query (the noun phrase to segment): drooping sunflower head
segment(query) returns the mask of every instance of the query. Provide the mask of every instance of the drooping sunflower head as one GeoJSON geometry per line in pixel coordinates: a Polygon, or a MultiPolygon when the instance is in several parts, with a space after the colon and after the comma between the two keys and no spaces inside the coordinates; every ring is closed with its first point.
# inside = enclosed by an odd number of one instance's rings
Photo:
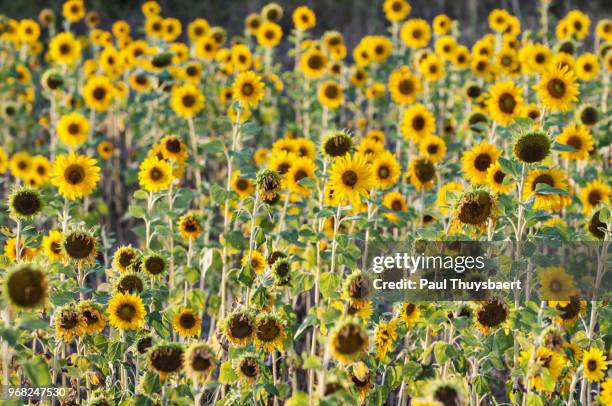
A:
{"type": "Polygon", "coordinates": [[[200,316],[190,309],[184,308],[175,314],[172,320],[172,324],[175,331],[182,337],[195,337],[200,334],[201,324],[201,320],[200,316]]]}
{"type": "Polygon", "coordinates": [[[603,240],[606,234],[606,230],[608,229],[608,225],[602,221],[601,222],[600,216],[601,210],[597,210],[599,211],[594,212],[589,221],[587,227],[590,234],[594,237],[600,240],[603,240]]]}
{"type": "Polygon", "coordinates": [[[429,190],[433,185],[437,176],[435,164],[426,156],[414,159],[410,162],[406,178],[417,190],[429,190]]]}
{"type": "Polygon", "coordinates": [[[86,331],[87,325],[85,317],[83,315],[74,305],[69,304],[61,307],[55,312],[53,316],[57,339],[67,342],[71,341],[74,336],[78,336],[84,334],[86,331]]]}
{"type": "Polygon", "coordinates": [[[183,346],[179,343],[170,343],[162,342],[151,347],[147,352],[147,359],[149,364],[152,369],[159,373],[161,379],[165,379],[167,375],[180,372],[183,368],[183,357],[184,351],[183,346]]]}
{"type": "Polygon", "coordinates": [[[459,227],[462,225],[467,225],[476,227],[481,230],[484,229],[489,221],[495,221],[497,214],[497,205],[496,198],[486,190],[482,189],[471,189],[463,193],[456,203],[453,213],[453,222],[455,227],[459,227]]]}
{"type": "Polygon", "coordinates": [[[166,270],[166,259],[161,255],[155,252],[151,252],[143,257],[142,262],[142,268],[149,276],[153,277],[157,277],[163,274],[166,270]]]}
{"type": "Polygon", "coordinates": [[[117,291],[124,293],[132,293],[137,294],[141,293],[144,289],[144,285],[145,283],[141,274],[134,272],[126,272],[121,274],[120,274],[115,284],[117,291]]]}
{"type": "Polygon", "coordinates": [[[343,131],[334,131],[326,134],[322,141],[321,145],[321,149],[324,155],[328,157],[334,158],[339,157],[344,157],[348,153],[350,153],[353,146],[352,138],[349,132],[343,131]]]}
{"type": "Polygon", "coordinates": [[[330,349],[333,356],[340,362],[344,364],[360,360],[363,355],[368,351],[369,341],[368,335],[364,327],[357,320],[347,319],[338,324],[330,334],[329,343],[330,349]]]}
{"type": "Polygon", "coordinates": [[[135,259],[135,258],[139,256],[140,254],[139,250],[131,246],[131,245],[123,246],[119,247],[115,252],[113,256],[113,264],[115,268],[121,272],[126,272],[135,259]]]}
{"type": "Polygon", "coordinates": [[[109,324],[118,329],[125,330],[138,329],[142,327],[146,315],[146,311],[144,305],[140,296],[130,293],[125,293],[119,292],[111,298],[108,304],[107,312],[109,316],[109,324]]]}
{"type": "Polygon", "coordinates": [[[103,310],[101,306],[93,301],[89,300],[90,301],[79,302],[78,308],[83,316],[85,320],[86,324],[86,331],[88,334],[92,334],[100,332],[103,330],[106,324],[106,318],[103,310]]]}
{"type": "Polygon", "coordinates": [[[188,347],[184,355],[184,366],[187,376],[193,380],[202,383],[208,379],[216,367],[217,361],[213,349],[206,344],[195,342],[188,347]]]}
{"type": "Polygon", "coordinates": [[[191,211],[180,217],[178,224],[180,233],[182,238],[186,240],[194,240],[201,234],[202,230],[201,224],[199,219],[195,212],[191,211]]]}
{"type": "Polygon", "coordinates": [[[487,301],[486,301],[479,305],[475,312],[477,327],[485,334],[489,334],[491,330],[500,326],[509,318],[510,313],[507,305],[502,299],[492,299],[487,301]]]}
{"type": "Polygon", "coordinates": [[[240,310],[236,310],[226,317],[222,327],[224,335],[230,343],[238,347],[243,347],[253,340],[255,332],[255,319],[249,311],[240,310]]]}
{"type": "Polygon", "coordinates": [[[21,187],[12,191],[8,199],[9,212],[12,218],[19,220],[26,220],[31,219],[37,215],[43,209],[44,203],[41,195],[37,190],[27,187],[21,187]]]}
{"type": "Polygon", "coordinates": [[[551,146],[551,141],[549,137],[545,132],[537,130],[533,130],[520,134],[515,141],[513,147],[514,156],[521,162],[529,164],[537,163],[542,161],[550,154],[551,146]]]}
{"type": "Polygon", "coordinates": [[[279,286],[286,286],[290,284],[291,280],[291,265],[290,261],[286,258],[280,258],[275,261],[272,265],[272,271],[275,280],[275,284],[279,286]]]}
{"type": "Polygon", "coordinates": [[[281,179],[278,172],[268,169],[261,169],[257,174],[256,179],[257,189],[259,194],[262,199],[266,203],[275,199],[279,194],[281,190],[281,179]]]}
{"type": "Polygon", "coordinates": [[[5,296],[14,307],[29,309],[39,307],[45,303],[47,296],[47,291],[48,287],[46,277],[43,271],[32,264],[26,263],[22,263],[9,270],[4,279],[4,290],[5,296]]]}
{"type": "Polygon", "coordinates": [[[403,303],[399,308],[399,318],[409,327],[414,325],[418,320],[420,316],[420,310],[418,305],[413,303],[403,303]]]}
{"type": "Polygon", "coordinates": [[[90,232],[78,229],[65,233],[62,243],[62,249],[66,258],[78,262],[84,261],[85,262],[92,262],[97,252],[97,241],[95,236],[90,232]]]}
{"type": "Polygon", "coordinates": [[[250,384],[254,383],[258,379],[260,375],[261,370],[258,358],[251,354],[243,354],[236,362],[235,369],[237,374],[243,382],[250,384]]]}
{"type": "Polygon", "coordinates": [[[372,374],[366,365],[366,364],[360,361],[354,364],[350,370],[349,378],[352,383],[355,387],[360,399],[363,403],[367,398],[368,394],[373,386],[373,379],[372,374]]]}
{"type": "Polygon", "coordinates": [[[255,332],[254,339],[256,346],[270,352],[278,349],[282,351],[283,347],[283,343],[286,336],[285,328],[281,319],[277,316],[271,313],[262,313],[255,320],[255,332]]]}
{"type": "Polygon", "coordinates": [[[575,324],[579,317],[584,315],[586,311],[586,302],[577,296],[572,296],[569,300],[557,301],[549,301],[548,303],[551,307],[560,311],[561,313],[554,317],[553,321],[558,325],[566,327],[571,327],[575,324]]]}
{"type": "Polygon", "coordinates": [[[356,270],[348,277],[344,284],[343,291],[343,296],[355,306],[359,308],[361,307],[370,300],[371,293],[370,280],[360,271],[356,270]]]}

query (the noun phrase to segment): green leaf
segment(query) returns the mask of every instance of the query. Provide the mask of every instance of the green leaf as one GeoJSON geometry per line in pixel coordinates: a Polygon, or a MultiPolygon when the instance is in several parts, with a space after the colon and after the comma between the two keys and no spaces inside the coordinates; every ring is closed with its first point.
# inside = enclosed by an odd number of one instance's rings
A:
{"type": "Polygon", "coordinates": [[[147,191],[140,189],[136,191],[135,191],[133,195],[134,199],[139,200],[147,200],[149,196],[149,194],[147,191]]]}
{"type": "Polygon", "coordinates": [[[35,356],[34,358],[24,364],[23,368],[26,375],[33,386],[46,386],[51,385],[52,381],[49,372],[49,368],[47,364],[44,359],[40,356],[35,356]]]}
{"type": "Polygon", "coordinates": [[[532,393],[531,393],[527,395],[526,404],[528,406],[544,406],[544,403],[541,397],[536,394],[532,393]]]}
{"type": "Polygon", "coordinates": [[[502,172],[506,173],[514,178],[519,178],[521,174],[521,165],[517,162],[515,160],[502,157],[498,157],[498,162],[501,168],[502,172]]]}
{"type": "Polygon", "coordinates": [[[315,189],[316,187],[316,180],[310,177],[306,177],[299,180],[298,183],[299,184],[304,187],[308,189],[315,189]]]}
{"type": "Polygon", "coordinates": [[[287,400],[288,401],[284,404],[287,406],[309,406],[309,399],[307,394],[303,392],[299,391],[295,392],[291,398],[287,400]]]}
{"type": "Polygon", "coordinates": [[[324,298],[328,298],[334,293],[339,290],[340,284],[341,284],[341,280],[340,276],[334,273],[326,272],[320,273],[320,285],[321,293],[324,298]]]}
{"type": "Polygon", "coordinates": [[[321,369],[322,365],[320,358],[314,355],[313,355],[308,354],[304,359],[302,367],[305,369],[321,369]]]}
{"type": "Polygon", "coordinates": [[[562,195],[567,195],[568,193],[567,191],[562,189],[553,187],[545,183],[538,183],[535,190],[536,194],[545,195],[555,194],[562,195]]]}
{"type": "Polygon", "coordinates": [[[222,364],[220,368],[219,381],[224,384],[229,384],[227,385],[234,383],[238,378],[233,368],[232,367],[231,361],[227,361],[222,364]]]}
{"type": "Polygon", "coordinates": [[[144,376],[141,384],[143,389],[143,392],[152,394],[160,392],[162,388],[161,380],[157,373],[151,371],[147,371],[144,376]]]}
{"type": "Polygon", "coordinates": [[[129,205],[128,210],[128,212],[131,217],[138,218],[145,218],[145,210],[143,207],[136,205],[129,205]]]}
{"type": "Polygon", "coordinates": [[[223,142],[220,140],[214,140],[200,146],[200,148],[204,150],[206,152],[212,155],[216,155],[223,152],[225,147],[224,146],[223,142]]]}
{"type": "Polygon", "coordinates": [[[572,147],[574,146],[559,143],[555,141],[554,140],[551,147],[553,150],[567,152],[572,152],[576,151],[576,148],[572,147]]]}

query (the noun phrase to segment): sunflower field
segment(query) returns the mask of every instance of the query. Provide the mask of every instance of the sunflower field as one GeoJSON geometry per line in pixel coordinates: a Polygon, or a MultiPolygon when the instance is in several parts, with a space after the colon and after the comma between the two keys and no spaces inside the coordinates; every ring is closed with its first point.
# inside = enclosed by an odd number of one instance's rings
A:
{"type": "Polygon", "coordinates": [[[549,12],[552,0],[539,0],[538,25],[527,27],[506,9],[493,9],[488,16],[487,33],[473,41],[462,35],[462,25],[441,11],[429,22],[405,0],[372,1],[388,29],[350,46],[339,31],[319,30],[313,9],[272,3],[245,17],[240,35],[230,37],[225,29],[199,15],[182,22],[154,1],[142,1],[140,22],[113,21],[109,24],[83,0],[66,0],[59,9],[42,9],[38,15],[18,20],[0,13],[0,177],[2,228],[0,238],[0,370],[3,404],[120,405],[409,405],[416,406],[507,405],[612,405],[612,309],[605,296],[595,296],[610,265],[612,170],[610,90],[612,71],[612,18],[588,15],[577,9],[559,17],[549,12]],[[591,242],[599,249],[597,274],[585,290],[561,260],[541,269],[531,259],[542,254],[525,249],[506,265],[532,278],[533,289],[512,299],[496,295],[471,301],[388,301],[372,287],[372,257],[383,248],[414,241],[591,242]],[[62,388],[62,395],[45,400],[11,394],[14,388],[62,388]],[[558,300],[537,299],[536,290],[558,300]]]}

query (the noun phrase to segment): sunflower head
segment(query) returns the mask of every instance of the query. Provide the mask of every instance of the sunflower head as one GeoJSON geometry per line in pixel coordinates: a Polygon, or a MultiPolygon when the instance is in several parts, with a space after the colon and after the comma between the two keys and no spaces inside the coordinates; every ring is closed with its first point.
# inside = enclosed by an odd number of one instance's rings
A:
{"type": "Polygon", "coordinates": [[[142,268],[148,275],[152,277],[156,277],[162,274],[166,271],[166,259],[161,255],[157,253],[151,252],[143,257],[142,262],[142,268]]]}
{"type": "Polygon", "coordinates": [[[206,344],[195,342],[188,347],[184,355],[184,365],[186,373],[192,380],[200,382],[200,383],[205,382],[214,370],[216,366],[217,362],[213,349],[206,344]]]}
{"type": "Polygon", "coordinates": [[[256,381],[259,377],[261,371],[259,362],[258,358],[251,354],[244,354],[237,360],[235,368],[238,376],[246,383],[251,384],[256,381]]]}
{"type": "Polygon", "coordinates": [[[43,271],[32,264],[24,263],[16,266],[7,273],[4,279],[4,288],[5,296],[11,304],[19,308],[24,308],[28,309],[37,307],[44,304],[47,296],[47,282],[46,277],[43,271]]]}
{"type": "Polygon", "coordinates": [[[86,324],[86,332],[89,334],[93,334],[99,332],[103,330],[106,324],[106,318],[103,310],[101,306],[93,301],[89,300],[90,301],[79,302],[78,308],[83,316],[85,320],[86,324]]]}
{"type": "Polygon", "coordinates": [[[139,295],[128,293],[119,292],[111,298],[108,304],[109,323],[114,327],[118,329],[125,330],[137,329],[143,326],[146,314],[146,310],[139,295]]]}
{"type": "Polygon", "coordinates": [[[455,208],[453,214],[453,222],[456,227],[463,225],[467,225],[474,226],[480,229],[485,228],[489,220],[495,221],[497,209],[497,203],[495,197],[490,193],[483,189],[473,189],[464,192],[455,204],[455,208]]]}
{"type": "Polygon", "coordinates": [[[202,230],[200,222],[195,212],[189,212],[179,218],[179,230],[182,237],[186,240],[193,240],[197,238],[201,234],[202,230]]]}
{"type": "Polygon", "coordinates": [[[268,169],[261,169],[257,174],[256,179],[257,189],[263,201],[267,202],[273,199],[279,195],[281,188],[281,179],[278,172],[268,169]]]}
{"type": "Polygon", "coordinates": [[[150,348],[153,346],[153,337],[149,335],[146,335],[142,337],[136,342],[136,348],[139,354],[145,354],[148,350],[150,348]]]}
{"type": "Polygon", "coordinates": [[[184,352],[183,347],[180,343],[170,343],[162,342],[151,347],[147,352],[147,359],[149,364],[152,369],[159,373],[161,379],[165,379],[167,375],[180,372],[183,368],[183,356],[184,352]]]}
{"type": "Polygon", "coordinates": [[[223,324],[223,332],[228,341],[237,346],[242,347],[248,344],[253,339],[255,332],[255,319],[250,312],[239,310],[237,310],[228,315],[223,324]]]}
{"type": "Polygon", "coordinates": [[[263,348],[267,351],[273,351],[276,349],[283,350],[283,342],[286,336],[285,329],[281,319],[277,316],[271,313],[264,313],[257,316],[255,323],[255,333],[254,337],[255,343],[259,348],[263,348]]]}
{"type": "Polygon", "coordinates": [[[346,279],[343,290],[344,295],[351,303],[357,307],[360,307],[370,300],[371,293],[370,280],[360,271],[355,271],[346,279]]]}
{"type": "Polygon", "coordinates": [[[411,160],[408,171],[407,178],[417,190],[426,190],[433,186],[436,178],[436,167],[429,157],[426,156],[411,160]]]}
{"type": "Polygon", "coordinates": [[[43,200],[41,195],[37,190],[27,187],[22,187],[15,189],[9,196],[8,203],[10,216],[18,220],[26,220],[34,217],[43,209],[43,200]]]}
{"type": "Polygon", "coordinates": [[[516,158],[521,162],[529,164],[537,163],[542,161],[550,154],[551,148],[551,140],[545,132],[537,130],[533,130],[522,133],[515,141],[513,147],[513,151],[516,158]]]}
{"type": "Polygon", "coordinates": [[[83,261],[88,262],[92,262],[97,252],[97,241],[95,236],[90,232],[78,229],[65,233],[62,243],[62,249],[66,257],[77,262],[83,261]]]}
{"type": "Polygon", "coordinates": [[[508,319],[510,313],[508,307],[504,301],[500,299],[492,299],[482,303],[477,309],[475,314],[476,318],[476,322],[478,326],[483,333],[487,334],[494,328],[498,327],[508,319]]]}
{"type": "Polygon", "coordinates": [[[353,144],[351,134],[345,131],[335,131],[326,134],[321,144],[321,148],[324,155],[331,158],[341,157],[344,156],[352,150],[353,144]]]}
{"type": "Polygon", "coordinates": [[[286,258],[281,258],[274,261],[271,268],[273,273],[276,285],[281,286],[288,286],[291,282],[291,265],[290,261],[286,258]]]}
{"type": "Polygon", "coordinates": [[[597,124],[601,119],[601,115],[599,111],[595,105],[587,104],[580,107],[576,112],[576,120],[581,124],[585,126],[593,126],[597,124]]]}
{"type": "Polygon", "coordinates": [[[601,210],[597,210],[599,211],[594,212],[590,219],[588,223],[588,229],[591,235],[600,240],[603,240],[606,234],[606,230],[608,229],[608,225],[600,219],[601,210]]]}
{"type": "Polygon", "coordinates": [[[352,319],[347,319],[337,325],[335,329],[331,332],[329,344],[332,355],[340,362],[344,364],[360,360],[363,355],[367,352],[369,344],[369,338],[367,332],[359,321],[352,319]]]}
{"type": "Polygon", "coordinates": [[[113,264],[115,268],[121,272],[127,271],[134,261],[140,254],[139,250],[130,245],[119,247],[115,252],[113,256],[113,264]]]}
{"type": "Polygon", "coordinates": [[[67,342],[71,341],[74,336],[78,336],[84,334],[86,331],[87,325],[86,320],[82,313],[72,304],[69,304],[57,309],[53,316],[57,339],[67,342]]]}
{"type": "Polygon", "coordinates": [[[201,324],[201,320],[200,316],[190,309],[185,308],[181,310],[175,314],[172,320],[172,324],[176,332],[182,337],[192,337],[200,335],[201,324]]]}
{"type": "Polygon", "coordinates": [[[121,274],[116,282],[116,288],[119,292],[126,293],[141,293],[144,289],[144,281],[141,274],[133,272],[126,272],[121,274]]]}

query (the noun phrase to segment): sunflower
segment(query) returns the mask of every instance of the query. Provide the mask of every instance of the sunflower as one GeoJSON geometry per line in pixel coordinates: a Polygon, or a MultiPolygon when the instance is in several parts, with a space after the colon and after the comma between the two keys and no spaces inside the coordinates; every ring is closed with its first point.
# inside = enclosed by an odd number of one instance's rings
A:
{"type": "Polygon", "coordinates": [[[302,54],[300,58],[300,69],[306,78],[312,79],[317,78],[324,74],[327,64],[327,57],[319,48],[313,47],[302,54]]]}
{"type": "Polygon", "coordinates": [[[123,293],[119,292],[109,300],[107,311],[109,315],[109,324],[115,328],[122,330],[140,329],[143,326],[146,314],[145,307],[140,296],[130,293],[123,293]]]}
{"type": "Polygon", "coordinates": [[[242,265],[245,266],[249,265],[255,273],[261,273],[265,270],[266,263],[264,255],[258,250],[252,250],[250,260],[249,262],[249,255],[246,251],[242,259],[242,265]]]}
{"type": "Polygon", "coordinates": [[[53,262],[57,262],[65,260],[62,249],[63,234],[57,230],[49,230],[49,233],[43,237],[41,244],[43,251],[49,260],[53,262]]]}
{"type": "Polygon", "coordinates": [[[341,106],[344,101],[344,97],[343,90],[339,83],[329,80],[320,84],[317,94],[318,100],[322,105],[326,107],[331,109],[335,109],[341,106]]]}
{"type": "Polygon", "coordinates": [[[37,190],[27,187],[21,187],[13,190],[8,197],[9,214],[13,219],[22,220],[29,220],[35,217],[43,209],[44,203],[41,195],[37,190]]]}
{"type": "Polygon", "coordinates": [[[594,146],[593,138],[588,128],[584,126],[572,124],[565,127],[562,132],[557,138],[557,142],[561,144],[568,145],[574,148],[574,151],[561,151],[560,154],[564,158],[572,160],[581,160],[588,159],[590,151],[593,150],[594,146]]]}
{"type": "Polygon", "coordinates": [[[274,204],[278,200],[281,189],[282,181],[278,172],[270,169],[261,169],[256,176],[256,184],[258,193],[264,202],[270,204],[274,204]]]}
{"type": "Polygon", "coordinates": [[[350,134],[344,131],[333,131],[335,132],[330,132],[325,135],[321,143],[321,149],[324,155],[332,158],[343,157],[350,152],[353,146],[352,138],[350,134]]]}
{"type": "Polygon", "coordinates": [[[55,160],[51,174],[51,181],[53,185],[57,186],[60,194],[65,197],[72,200],[78,199],[91,194],[96,187],[96,185],[100,178],[100,168],[96,165],[97,161],[93,158],[83,155],[77,155],[73,150],[67,155],[60,155],[55,160]]]}
{"type": "MultiPolygon", "coordinates": [[[[5,239],[4,248],[4,254],[10,261],[15,262],[17,261],[17,241],[16,237],[5,239]]],[[[37,249],[25,246],[25,242],[21,237],[19,244],[20,261],[29,261],[37,254],[37,249]]]]}
{"type": "Polygon", "coordinates": [[[257,31],[257,40],[258,44],[265,48],[269,48],[268,49],[276,47],[279,43],[281,39],[283,34],[282,29],[279,25],[274,22],[268,21],[264,21],[260,26],[257,31]]]}
{"type": "Polygon", "coordinates": [[[265,85],[258,74],[252,71],[246,71],[240,73],[234,81],[232,86],[233,92],[233,98],[241,103],[243,107],[247,108],[254,107],[261,101],[264,96],[264,89],[265,85]]]}
{"type": "Polygon", "coordinates": [[[199,336],[201,328],[201,318],[195,313],[190,309],[182,309],[173,316],[172,321],[172,325],[174,329],[180,337],[195,337],[199,336]]]}
{"type": "Polygon", "coordinates": [[[551,147],[551,140],[545,132],[537,130],[533,130],[520,134],[516,139],[513,146],[513,151],[514,155],[519,161],[527,164],[531,164],[543,161],[550,153],[551,147]]]}
{"type": "Polygon", "coordinates": [[[432,187],[437,177],[435,164],[427,157],[421,157],[410,160],[408,171],[406,174],[406,180],[410,182],[417,190],[427,190],[432,187]]]}
{"type": "Polygon", "coordinates": [[[599,110],[595,106],[590,104],[587,104],[580,107],[576,112],[576,121],[582,125],[590,127],[595,125],[599,122],[601,118],[601,114],[599,110]]]}
{"type": "Polygon", "coordinates": [[[391,73],[388,81],[388,85],[392,100],[399,104],[405,104],[414,102],[417,94],[421,91],[421,85],[419,80],[416,75],[412,74],[407,66],[402,66],[391,73]]]}
{"type": "Polygon", "coordinates": [[[74,336],[79,336],[85,334],[87,327],[87,323],[85,318],[83,315],[74,305],[69,304],[63,306],[56,310],[53,316],[57,339],[66,342],[70,342],[74,336]]]}
{"type": "Polygon", "coordinates": [[[547,374],[553,382],[557,380],[566,364],[567,360],[564,356],[545,347],[538,347],[535,353],[535,365],[528,365],[531,361],[533,350],[534,349],[529,347],[527,351],[522,351],[519,355],[519,362],[527,367],[530,372],[530,386],[537,391],[545,390],[550,392],[550,388],[547,390],[542,377],[543,369],[547,369],[547,374]]]}
{"type": "Polygon", "coordinates": [[[373,386],[373,382],[372,375],[364,362],[358,362],[353,364],[349,375],[350,382],[355,386],[361,402],[365,402],[369,393],[373,386]]]}
{"type": "Polygon", "coordinates": [[[316,20],[316,16],[314,12],[310,8],[306,6],[299,6],[293,11],[292,16],[292,20],[296,29],[301,31],[305,31],[315,26],[316,20]]]}
{"type": "Polygon", "coordinates": [[[4,294],[11,304],[19,308],[30,309],[42,306],[46,302],[48,287],[47,280],[44,272],[32,264],[27,263],[23,263],[8,270],[4,278],[4,294]]]}
{"type": "Polygon", "coordinates": [[[242,354],[238,359],[235,367],[238,377],[244,382],[251,385],[259,378],[261,372],[261,368],[258,360],[255,356],[247,354],[242,354]]]}
{"type": "Polygon", "coordinates": [[[486,141],[482,141],[479,145],[475,145],[471,150],[464,152],[461,159],[462,169],[467,179],[477,185],[485,184],[487,171],[491,165],[496,162],[500,152],[495,145],[490,144],[486,141]]]}
{"type": "Polygon", "coordinates": [[[82,91],[83,97],[87,106],[97,111],[102,112],[106,111],[114,99],[114,89],[109,78],[105,76],[97,75],[89,78],[84,86],[82,91]]]}
{"type": "Polygon", "coordinates": [[[253,14],[248,15],[245,20],[245,30],[247,34],[251,35],[256,36],[259,29],[262,23],[262,19],[260,15],[256,13],[251,13],[253,14]]]}
{"type": "Polygon", "coordinates": [[[423,104],[417,103],[404,110],[402,115],[401,128],[402,135],[407,139],[410,138],[413,142],[418,143],[427,136],[432,135],[435,131],[435,117],[423,104]]]}
{"type": "Polygon", "coordinates": [[[190,84],[182,84],[184,85],[177,86],[172,89],[171,102],[171,107],[178,116],[186,118],[194,117],[204,106],[205,98],[202,92],[196,87],[190,84]]]}
{"type": "Polygon", "coordinates": [[[316,167],[314,161],[307,157],[301,157],[296,159],[295,159],[285,177],[288,186],[290,191],[306,197],[310,194],[310,190],[298,182],[305,178],[314,178],[316,167]]]}
{"type": "Polygon", "coordinates": [[[57,134],[61,141],[67,145],[72,147],[77,146],[85,142],[88,137],[90,128],[88,119],[78,113],[74,112],[63,116],[59,120],[57,124],[57,134]]]}
{"type": "Polygon", "coordinates": [[[597,208],[601,204],[609,204],[612,193],[612,188],[607,184],[597,179],[595,179],[587,184],[580,192],[580,199],[583,205],[583,212],[588,213],[597,208]]]}
{"type": "Polygon", "coordinates": [[[566,67],[558,66],[545,73],[541,80],[533,87],[537,92],[538,96],[545,105],[550,109],[554,111],[568,111],[571,107],[572,103],[578,100],[579,91],[578,86],[575,82],[575,74],[566,67]]]}
{"type": "Polygon", "coordinates": [[[29,173],[32,168],[32,156],[26,152],[15,152],[11,157],[9,164],[12,175],[19,178],[25,178],[29,173]]]}
{"type": "Polygon", "coordinates": [[[567,175],[563,172],[557,169],[552,168],[550,169],[535,169],[528,172],[522,193],[524,202],[533,196],[535,198],[534,209],[540,209],[551,212],[558,211],[569,204],[570,200],[568,196],[562,194],[552,193],[538,193],[536,190],[537,185],[542,183],[554,188],[568,191],[568,186],[567,175]]]}
{"type": "Polygon", "coordinates": [[[142,269],[151,277],[156,277],[162,274],[166,271],[166,261],[162,255],[155,253],[149,253],[142,258],[142,269]]]}
{"type": "Polygon", "coordinates": [[[183,360],[185,371],[187,376],[194,381],[201,383],[205,382],[210,376],[215,369],[217,362],[213,349],[206,344],[195,342],[186,349],[183,360]]]}
{"type": "Polygon", "coordinates": [[[475,313],[476,315],[476,322],[479,329],[485,334],[490,334],[491,330],[501,326],[509,317],[509,311],[508,307],[504,301],[500,299],[492,299],[479,305],[475,313]]]}
{"type": "MultiPolygon", "coordinates": [[[[605,405],[608,406],[612,405],[612,378],[607,378],[600,384],[600,390],[599,394],[601,402],[605,405]]],[[[612,27],[608,30],[612,33],[612,27]]],[[[609,20],[608,19],[608,24],[612,24],[609,20]]]]}
{"type": "Polygon", "coordinates": [[[224,336],[234,345],[238,347],[243,347],[250,343],[253,339],[255,334],[255,319],[248,311],[235,310],[225,319],[221,326],[224,336]]]}
{"type": "MultiPolygon", "coordinates": [[[[592,215],[587,225],[588,230],[591,235],[599,240],[603,240],[606,235],[606,231],[608,227],[606,223],[602,222],[600,218],[600,209],[592,215]]],[[[6,253],[6,247],[5,250],[6,253]]]]}
{"type": "Polygon", "coordinates": [[[385,0],[383,4],[383,10],[386,18],[391,22],[398,22],[404,20],[408,16],[412,9],[410,5],[407,1],[403,0],[385,0]]]}
{"type": "Polygon", "coordinates": [[[249,179],[245,177],[241,176],[239,171],[235,171],[232,176],[231,181],[231,187],[238,195],[241,200],[252,195],[255,189],[254,183],[249,179]]]}
{"type": "Polygon", "coordinates": [[[552,266],[538,269],[538,278],[540,286],[540,293],[542,300],[557,301],[569,301],[571,297],[575,296],[577,292],[573,279],[573,276],[566,273],[564,268],[557,266],[552,266]]]}
{"type": "Polygon", "coordinates": [[[267,352],[272,352],[276,350],[283,351],[283,343],[286,337],[285,327],[283,325],[282,321],[275,315],[268,313],[264,313],[257,316],[255,320],[255,331],[254,342],[257,347],[263,349],[267,352]]]}
{"type": "MultiPolygon", "coordinates": [[[[142,274],[135,272],[127,272],[119,275],[118,279],[117,279],[115,284],[115,288],[118,292],[139,294],[143,292],[145,284],[142,274]]],[[[140,271],[140,269],[137,270],[140,271]]]]}
{"type": "Polygon", "coordinates": [[[514,118],[518,117],[523,107],[523,100],[521,95],[522,89],[511,81],[506,81],[504,82],[498,82],[489,90],[489,98],[487,101],[487,107],[489,114],[493,120],[497,121],[501,125],[506,126],[512,122],[514,118]]]}
{"type": "Polygon", "coordinates": [[[63,32],[56,35],[49,44],[49,54],[53,61],[59,64],[70,65],[77,61],[81,56],[81,45],[70,32],[63,32]]]}
{"type": "Polygon", "coordinates": [[[367,162],[370,163],[385,151],[383,144],[377,141],[367,138],[363,138],[357,147],[355,153],[361,155],[366,158],[367,162]]]}
{"type": "Polygon", "coordinates": [[[401,172],[401,167],[392,153],[388,151],[385,151],[375,157],[372,163],[371,169],[373,176],[374,184],[381,189],[386,189],[394,185],[397,181],[401,172]]]}
{"type": "Polygon", "coordinates": [[[569,300],[555,301],[549,301],[549,306],[561,312],[552,319],[556,324],[567,328],[571,327],[575,324],[579,317],[584,316],[586,309],[586,301],[582,300],[576,296],[572,296],[569,300]]]}
{"type": "Polygon", "coordinates": [[[364,328],[357,320],[349,319],[339,323],[330,334],[329,343],[331,354],[341,363],[346,364],[360,360],[364,354],[368,351],[369,341],[368,335],[364,328]]]}
{"type": "Polygon", "coordinates": [[[132,264],[135,259],[140,255],[139,251],[135,248],[134,249],[131,245],[123,246],[119,247],[115,252],[113,256],[113,266],[121,272],[126,272],[132,264]]]}
{"type": "Polygon", "coordinates": [[[437,81],[441,79],[445,76],[445,72],[444,65],[440,57],[435,54],[429,54],[419,62],[419,70],[425,80],[432,82],[437,81]]]}
{"type": "Polygon", "coordinates": [[[85,332],[88,334],[94,334],[103,331],[105,327],[106,323],[106,318],[103,312],[102,307],[93,301],[89,300],[89,301],[80,302],[77,307],[77,308],[81,313],[84,318],[86,323],[85,332]]]}
{"type": "Polygon", "coordinates": [[[365,157],[360,154],[354,154],[352,158],[350,155],[340,158],[335,161],[330,169],[330,186],[334,191],[335,197],[339,202],[354,201],[358,200],[360,196],[364,196],[368,194],[370,189],[373,185],[373,178],[370,166],[369,166],[365,157]]]}
{"type": "Polygon", "coordinates": [[[199,220],[196,214],[190,211],[179,218],[178,223],[178,227],[182,238],[188,241],[192,241],[196,239],[202,232],[202,228],[199,220]]]}
{"type": "Polygon", "coordinates": [[[161,151],[163,158],[167,160],[171,160],[175,162],[183,162],[187,160],[187,150],[186,146],[179,137],[173,135],[169,135],[162,138],[159,143],[161,147],[161,151]]]}
{"type": "Polygon", "coordinates": [[[423,138],[419,143],[419,150],[420,154],[429,158],[432,163],[436,163],[442,160],[446,152],[446,144],[444,140],[440,137],[436,135],[431,134],[423,138]]]}
{"type": "MultiPolygon", "coordinates": [[[[397,192],[387,192],[383,197],[383,206],[395,212],[405,212],[408,207],[406,200],[401,193],[397,192]]],[[[385,217],[389,219],[390,221],[395,222],[399,221],[399,217],[393,213],[386,213],[385,217]]]]}
{"type": "Polygon", "coordinates": [[[472,189],[464,192],[455,204],[452,217],[452,222],[454,230],[460,229],[461,225],[467,225],[475,227],[482,231],[487,225],[489,221],[495,222],[497,215],[497,201],[495,197],[487,191],[482,189],[472,189]]]}
{"type": "Polygon", "coordinates": [[[431,37],[431,29],[428,23],[422,19],[409,19],[401,26],[400,37],[406,46],[413,49],[418,49],[426,47],[431,37]]]}
{"type": "Polygon", "coordinates": [[[394,319],[388,322],[383,322],[379,324],[376,328],[374,335],[374,341],[376,353],[377,358],[381,359],[385,357],[388,352],[392,351],[393,347],[393,342],[398,338],[397,330],[397,326],[398,320],[394,319]]]}
{"type": "Polygon", "coordinates": [[[513,181],[506,181],[507,174],[502,170],[500,165],[497,161],[496,163],[492,164],[487,171],[486,178],[486,184],[490,187],[492,191],[498,194],[505,194],[510,192],[514,188],[515,184],[513,181]]]}
{"type": "Polygon", "coordinates": [[[171,343],[161,342],[149,348],[146,355],[150,366],[154,371],[158,372],[161,379],[164,380],[167,376],[167,375],[180,372],[183,368],[184,351],[182,345],[179,343],[171,343]]]}
{"type": "Polygon", "coordinates": [[[154,155],[143,160],[139,168],[138,176],[140,186],[144,189],[151,192],[168,189],[174,178],[172,170],[172,165],[165,160],[161,160],[154,155]]]}

